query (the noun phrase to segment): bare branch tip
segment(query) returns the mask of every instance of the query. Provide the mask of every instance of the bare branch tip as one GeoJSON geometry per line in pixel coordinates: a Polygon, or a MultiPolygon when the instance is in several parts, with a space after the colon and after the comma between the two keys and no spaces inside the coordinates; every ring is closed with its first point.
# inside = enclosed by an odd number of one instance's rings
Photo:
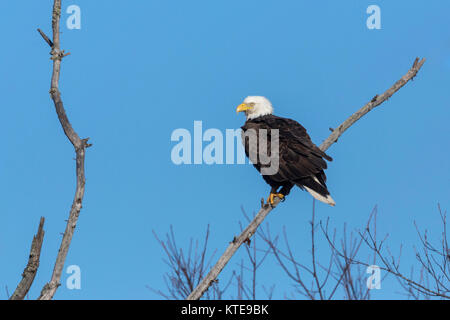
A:
{"type": "Polygon", "coordinates": [[[45,41],[46,41],[48,45],[52,48],[53,48],[53,43],[45,34],[40,28],[37,28],[37,30],[45,41]]]}

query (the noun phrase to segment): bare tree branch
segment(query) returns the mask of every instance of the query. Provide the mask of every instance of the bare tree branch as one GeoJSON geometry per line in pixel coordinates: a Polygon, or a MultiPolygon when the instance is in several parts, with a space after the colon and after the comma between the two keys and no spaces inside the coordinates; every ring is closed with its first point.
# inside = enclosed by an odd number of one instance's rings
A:
{"type": "Polygon", "coordinates": [[[51,47],[51,58],[53,61],[53,69],[52,73],[50,94],[53,101],[58,118],[65,134],[75,149],[76,155],[76,190],[66,227],[58,253],[50,282],[44,286],[38,299],[41,300],[51,300],[60,284],[60,280],[65,261],[80,212],[85,189],[85,171],[84,167],[85,157],[85,149],[91,145],[87,143],[88,139],[81,139],[72,127],[66,114],[58,87],[60,73],[61,61],[67,54],[60,47],[59,29],[61,12],[61,0],[54,0],[52,15],[52,20],[53,42],[39,29],[37,29],[44,39],[51,47]]]}
{"type": "MultiPolygon", "coordinates": [[[[335,254],[334,250],[330,247],[330,258],[328,266],[324,266],[318,261],[316,245],[316,238],[315,231],[318,226],[322,227],[322,222],[315,224],[315,210],[313,205],[311,224],[311,257],[310,266],[296,259],[289,243],[285,228],[283,228],[283,236],[286,249],[283,251],[277,243],[278,235],[274,238],[271,234],[268,225],[266,233],[262,228],[258,229],[257,233],[266,243],[269,247],[282,270],[294,283],[296,292],[308,299],[315,300],[315,299],[328,300],[332,299],[336,294],[339,288],[344,294],[344,298],[351,300],[356,299],[358,300],[370,298],[368,290],[361,284],[366,282],[362,280],[365,275],[359,266],[353,266],[352,262],[358,254],[363,240],[355,241],[352,232],[349,240],[347,236],[346,226],[344,223],[344,235],[340,242],[342,256],[335,254]],[[310,282],[310,287],[306,284],[310,282]]],[[[331,239],[334,248],[335,244],[335,240],[336,230],[335,228],[331,239]]],[[[327,231],[328,229],[328,219],[327,221],[327,231]]]]}
{"type": "MultiPolygon", "coordinates": [[[[238,249],[244,242],[248,241],[273,208],[279,204],[280,198],[275,198],[273,206],[264,205],[247,227],[239,236],[234,238],[216,264],[207,275],[191,293],[186,300],[197,300],[201,298],[203,294],[216,279],[225,266],[238,249]]],[[[415,77],[425,62],[425,59],[420,60],[416,58],[413,65],[409,71],[389,89],[381,95],[377,95],[368,103],[342,123],[338,128],[334,129],[330,136],[321,144],[320,149],[325,152],[349,127],[374,108],[378,106],[388,99],[408,82],[415,77]]]]}
{"type": "Polygon", "coordinates": [[[410,70],[399,80],[390,88],[381,95],[382,96],[377,95],[369,102],[346,120],[337,128],[333,130],[332,134],[321,144],[320,149],[323,151],[327,150],[332,144],[336,142],[341,135],[351,126],[362,117],[373,109],[381,104],[387,100],[408,82],[414,78],[417,74],[426,60],[425,58],[419,61],[419,58],[416,58],[410,70]]]}
{"type": "MultiPolygon", "coordinates": [[[[208,224],[205,237],[203,244],[200,244],[198,240],[191,239],[188,245],[188,249],[184,250],[177,245],[176,240],[172,226],[170,226],[170,230],[166,235],[164,240],[160,239],[154,230],[153,232],[156,239],[164,251],[167,257],[164,261],[168,266],[170,271],[166,273],[163,277],[167,289],[167,293],[153,288],[149,286],[146,287],[166,299],[185,299],[189,294],[201,281],[207,269],[211,266],[211,261],[215,254],[216,250],[207,259],[207,251],[210,232],[208,224]]],[[[224,293],[231,284],[235,276],[234,271],[228,282],[220,284],[216,281],[205,294],[205,299],[222,299],[224,293]]]]}
{"type": "Polygon", "coordinates": [[[216,279],[218,275],[223,269],[228,262],[240,246],[249,239],[255,233],[257,228],[262,222],[272,209],[281,201],[277,198],[273,207],[268,206],[264,206],[255,217],[249,225],[239,236],[234,238],[227,248],[224,254],[221,256],[216,264],[202,281],[191,293],[186,300],[198,300],[209,287],[216,279]]]}
{"type": "MultiPolygon", "coordinates": [[[[262,264],[270,253],[270,249],[264,251],[262,257],[259,259],[257,259],[257,253],[256,238],[254,238],[253,241],[246,246],[245,247],[250,264],[251,268],[246,268],[251,272],[252,276],[252,284],[250,292],[251,292],[251,299],[256,301],[256,278],[258,269],[262,264]],[[253,245],[253,252],[251,252],[252,247],[253,245]]],[[[249,223],[250,219],[246,213],[243,207],[241,207],[244,216],[249,223]]],[[[241,228],[242,231],[242,225],[241,228]]]]}
{"type": "Polygon", "coordinates": [[[30,253],[28,262],[22,274],[22,279],[18,285],[12,296],[8,299],[13,300],[23,300],[27,294],[33,282],[37,272],[39,265],[41,250],[45,232],[43,229],[45,218],[41,217],[37,233],[33,238],[30,253]]]}
{"type": "Polygon", "coordinates": [[[38,28],[37,30],[40,34],[50,47],[53,47],[53,43],[45,34],[42,30],[38,28]]]}
{"type": "MultiPolygon", "coordinates": [[[[386,236],[383,241],[378,242],[374,236],[374,232],[369,228],[370,218],[369,222],[364,232],[359,232],[360,238],[382,263],[379,268],[389,274],[393,275],[405,291],[413,298],[419,299],[421,294],[424,298],[438,297],[446,299],[450,299],[450,289],[447,282],[449,271],[446,262],[446,257],[441,255],[440,251],[435,249],[428,241],[425,235],[421,235],[419,231],[419,238],[423,246],[424,253],[422,255],[416,251],[416,258],[420,264],[421,270],[420,277],[417,281],[413,279],[413,273],[411,270],[411,276],[406,276],[400,269],[401,246],[398,259],[396,260],[391,252],[386,247],[387,255],[382,252],[382,246],[386,236]],[[435,259],[432,254],[440,256],[441,260],[440,262],[435,259]],[[434,288],[430,287],[429,279],[434,282],[434,288]]],[[[328,227],[321,226],[323,233],[331,248],[337,256],[345,257],[346,253],[336,247],[328,232],[328,227]]],[[[446,214],[440,211],[444,230],[442,237],[441,244],[445,250],[446,234],[446,214]]],[[[349,262],[367,267],[370,264],[358,260],[351,256],[349,262]]]]}

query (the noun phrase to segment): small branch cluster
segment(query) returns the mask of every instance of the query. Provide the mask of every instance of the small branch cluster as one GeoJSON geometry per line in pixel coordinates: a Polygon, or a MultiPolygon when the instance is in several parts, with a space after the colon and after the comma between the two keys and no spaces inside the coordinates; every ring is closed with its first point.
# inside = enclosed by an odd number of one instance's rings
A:
{"type": "MultiPolygon", "coordinates": [[[[167,259],[165,262],[168,266],[170,271],[164,275],[164,279],[168,293],[148,287],[150,289],[166,299],[185,299],[199,283],[203,277],[206,269],[210,267],[211,261],[215,252],[211,256],[208,260],[206,257],[208,243],[210,232],[208,224],[204,241],[201,246],[197,239],[195,242],[191,239],[189,243],[189,247],[186,253],[176,243],[172,225],[170,231],[166,236],[166,240],[161,240],[153,230],[153,233],[156,239],[165,252],[167,259]]],[[[224,288],[220,288],[217,281],[211,284],[211,288],[206,293],[206,299],[221,299],[225,290],[227,289],[232,279],[228,283],[224,288]]]]}
{"type": "MultiPolygon", "coordinates": [[[[427,232],[420,233],[416,224],[416,228],[422,247],[419,251],[416,249],[416,258],[419,263],[420,275],[418,280],[414,280],[414,268],[411,269],[411,273],[408,277],[400,268],[400,262],[402,247],[400,247],[400,252],[397,259],[385,245],[388,234],[383,240],[378,241],[376,237],[376,231],[368,226],[364,232],[359,232],[360,239],[370,250],[381,263],[380,269],[395,277],[406,292],[408,296],[416,299],[436,297],[446,299],[450,299],[450,269],[447,233],[446,211],[443,213],[439,205],[439,211],[442,222],[443,229],[439,248],[431,244],[428,239],[427,232]]],[[[339,256],[344,257],[346,253],[341,249],[337,248],[332,240],[327,228],[322,228],[324,234],[335,254],[339,256]]],[[[350,258],[350,263],[365,266],[369,266],[369,264],[354,258],[350,258]]]]}
{"type": "MultiPolygon", "coordinates": [[[[267,224],[266,231],[259,229],[258,234],[266,243],[269,247],[273,255],[283,271],[295,284],[296,293],[310,300],[329,300],[335,298],[338,293],[343,292],[344,299],[353,300],[357,300],[370,299],[370,291],[364,284],[364,274],[362,270],[353,266],[352,262],[359,253],[362,241],[356,241],[352,232],[348,240],[346,227],[344,224],[344,231],[343,238],[338,241],[340,243],[342,255],[338,255],[331,249],[327,264],[322,264],[317,257],[317,247],[316,230],[319,226],[322,227],[322,222],[316,225],[315,218],[315,200],[313,200],[312,218],[310,224],[311,253],[309,265],[301,262],[304,259],[297,259],[288,240],[286,229],[283,227],[283,239],[286,250],[280,249],[279,236],[273,237],[267,224]]],[[[334,247],[336,244],[336,230],[335,229],[330,242],[334,247]]]]}
{"type": "MultiPolygon", "coordinates": [[[[403,290],[399,293],[415,299],[425,299],[436,298],[449,299],[449,289],[450,260],[448,254],[447,226],[446,213],[439,209],[442,225],[442,233],[437,245],[432,244],[426,231],[421,233],[416,225],[421,245],[421,249],[416,249],[416,256],[420,272],[417,281],[412,271],[409,276],[400,269],[402,246],[397,257],[393,255],[386,245],[388,234],[381,239],[377,239],[377,206],[373,209],[363,230],[349,233],[345,223],[340,237],[338,239],[336,228],[330,229],[329,218],[324,222],[315,223],[314,199],[310,226],[310,241],[311,249],[307,258],[303,253],[298,258],[288,240],[287,229],[283,228],[282,237],[272,235],[268,224],[263,228],[259,228],[254,239],[245,246],[248,262],[241,261],[238,265],[241,272],[234,270],[230,279],[223,288],[219,288],[218,281],[213,282],[204,295],[206,299],[223,299],[226,294],[233,299],[257,299],[257,271],[268,257],[273,257],[283,272],[294,284],[294,292],[284,293],[284,299],[297,299],[298,295],[307,299],[316,300],[344,299],[351,300],[371,300],[371,288],[368,283],[367,267],[376,265],[382,271],[380,284],[389,276],[393,276],[399,283],[403,290]],[[234,297],[227,291],[231,283],[236,283],[237,293],[234,297]],[[268,246],[263,249],[256,246],[256,239],[260,239],[268,246]],[[318,241],[326,244],[318,250],[318,241]],[[369,254],[365,260],[360,259],[362,254],[369,254]],[[248,278],[243,275],[250,274],[248,278]]],[[[162,296],[168,299],[174,298],[178,299],[186,297],[193,283],[199,283],[201,275],[210,263],[205,261],[206,243],[203,248],[201,258],[191,250],[192,242],[187,257],[183,256],[183,251],[175,245],[175,238],[172,229],[166,243],[159,241],[170,260],[169,266],[174,276],[168,278],[177,280],[166,282],[170,295],[154,290],[162,296]],[[202,266],[190,267],[185,261],[196,261],[202,266]],[[180,291],[180,282],[190,283],[182,286],[182,294],[172,294],[180,291]]],[[[268,288],[261,286],[268,298],[272,300],[275,284],[268,288]]],[[[209,225],[205,242],[209,239],[209,225]]],[[[243,209],[246,220],[250,220],[243,209]]]]}

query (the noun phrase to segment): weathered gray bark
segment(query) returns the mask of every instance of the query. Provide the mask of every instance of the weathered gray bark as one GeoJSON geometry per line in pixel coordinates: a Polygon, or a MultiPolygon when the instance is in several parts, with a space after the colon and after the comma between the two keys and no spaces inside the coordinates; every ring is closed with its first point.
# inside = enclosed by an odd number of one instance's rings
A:
{"type": "Polygon", "coordinates": [[[60,35],[59,30],[61,11],[61,0],[54,0],[52,15],[52,25],[53,37],[52,42],[41,30],[37,29],[44,39],[51,47],[51,52],[53,63],[50,94],[53,101],[58,118],[65,134],[75,149],[76,157],[76,190],[66,227],[58,253],[50,282],[44,286],[38,299],[41,300],[51,300],[60,284],[60,280],[65,261],[76,225],[81,208],[85,190],[85,171],[84,167],[85,159],[85,149],[91,145],[87,143],[88,139],[81,139],[72,127],[66,114],[58,87],[62,57],[68,56],[60,48],[60,35]]]}
{"type": "Polygon", "coordinates": [[[12,300],[23,300],[27,294],[34,280],[39,266],[40,256],[43,241],[45,232],[44,232],[43,228],[45,220],[44,217],[41,217],[40,222],[37,233],[33,238],[28,262],[26,266],[22,275],[22,279],[18,285],[16,289],[9,299],[12,300]]]}

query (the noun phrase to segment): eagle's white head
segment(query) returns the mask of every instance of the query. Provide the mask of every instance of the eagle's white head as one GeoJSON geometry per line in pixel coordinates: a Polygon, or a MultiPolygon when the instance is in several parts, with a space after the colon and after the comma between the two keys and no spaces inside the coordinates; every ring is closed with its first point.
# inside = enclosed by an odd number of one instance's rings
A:
{"type": "Polygon", "coordinates": [[[242,104],[239,105],[236,110],[237,113],[244,111],[247,119],[248,120],[255,119],[255,118],[273,113],[273,108],[271,102],[266,98],[262,96],[249,96],[245,98],[242,104]]]}

